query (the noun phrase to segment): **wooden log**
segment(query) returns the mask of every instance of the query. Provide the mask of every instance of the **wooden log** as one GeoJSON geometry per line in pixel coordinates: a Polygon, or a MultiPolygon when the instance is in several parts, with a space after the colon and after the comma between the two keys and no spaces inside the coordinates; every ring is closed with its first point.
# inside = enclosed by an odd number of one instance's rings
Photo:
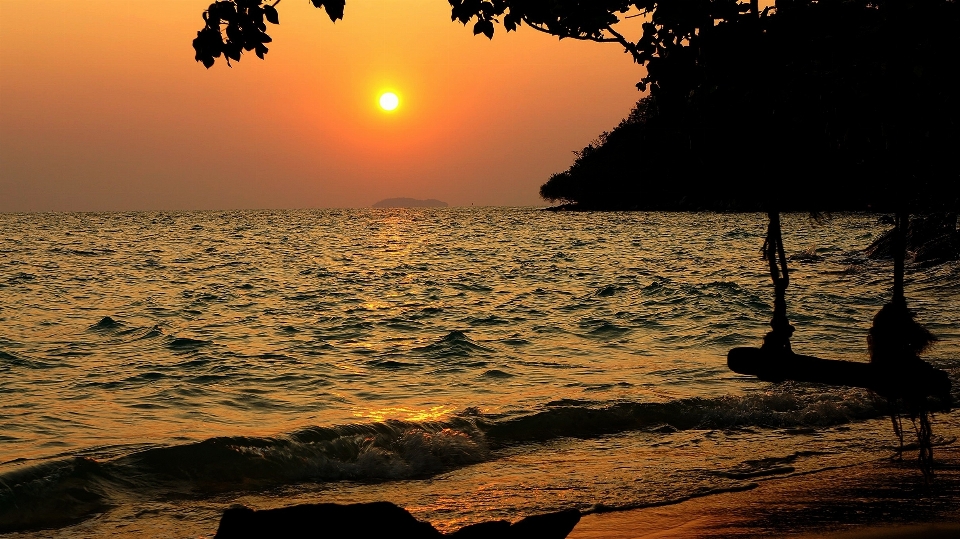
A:
{"type": "Polygon", "coordinates": [[[756,376],[762,380],[772,382],[794,381],[865,388],[870,389],[887,398],[923,399],[934,396],[949,408],[951,383],[946,372],[936,368],[921,360],[916,360],[903,365],[891,366],[881,366],[869,363],[825,359],[792,353],[782,354],[769,353],[759,348],[743,347],[731,349],[728,355],[728,367],[736,373],[756,376]]]}

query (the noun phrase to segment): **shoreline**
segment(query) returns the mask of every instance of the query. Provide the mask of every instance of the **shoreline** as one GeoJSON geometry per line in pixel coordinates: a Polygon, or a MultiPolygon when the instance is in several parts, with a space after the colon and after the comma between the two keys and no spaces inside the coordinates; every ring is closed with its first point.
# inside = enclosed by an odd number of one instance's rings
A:
{"type": "Polygon", "coordinates": [[[585,515],[568,539],[630,539],[796,537],[868,538],[960,537],[960,446],[950,445],[935,448],[936,478],[930,486],[926,485],[913,457],[898,461],[885,458],[847,467],[829,469],[770,480],[758,479],[756,488],[693,498],[676,504],[619,511],[596,512],[585,515]]]}

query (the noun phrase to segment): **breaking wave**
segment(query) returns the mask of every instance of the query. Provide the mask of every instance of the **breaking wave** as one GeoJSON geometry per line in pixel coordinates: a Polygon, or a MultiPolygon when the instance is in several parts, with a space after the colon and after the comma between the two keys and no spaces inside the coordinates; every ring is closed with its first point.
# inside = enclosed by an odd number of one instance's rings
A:
{"type": "MultiPolygon", "coordinates": [[[[24,463],[0,476],[0,533],[69,523],[111,506],[112,500],[127,492],[156,492],[166,496],[190,496],[240,490],[259,490],[287,484],[349,480],[372,482],[427,477],[449,470],[497,458],[497,450],[511,445],[543,442],[562,437],[593,437],[630,431],[643,431],[666,436],[679,430],[757,428],[817,428],[882,416],[883,410],[868,393],[798,395],[784,392],[710,399],[686,398],[661,403],[561,401],[544,405],[542,409],[506,417],[486,416],[471,408],[442,422],[391,421],[308,428],[279,437],[219,437],[188,444],[142,448],[111,458],[74,457],[35,463],[24,463]]],[[[788,471],[789,461],[778,462],[757,461],[747,468],[724,471],[727,478],[748,479],[788,471]]]]}

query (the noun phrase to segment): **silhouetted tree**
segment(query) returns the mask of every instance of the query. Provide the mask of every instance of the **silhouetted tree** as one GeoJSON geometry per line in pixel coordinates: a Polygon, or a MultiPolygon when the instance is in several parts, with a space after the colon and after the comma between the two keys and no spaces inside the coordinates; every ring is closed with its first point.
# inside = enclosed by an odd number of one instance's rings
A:
{"type": "Polygon", "coordinates": [[[545,199],[577,203],[583,208],[698,209],[765,209],[772,205],[785,209],[806,210],[874,209],[916,211],[955,208],[960,194],[960,165],[952,156],[960,140],[957,92],[952,80],[960,39],[954,29],[960,20],[956,2],[932,0],[926,2],[839,0],[780,0],[774,10],[729,19],[698,35],[698,49],[671,74],[657,72],[658,84],[624,123],[581,152],[570,169],[551,178],[540,190],[545,199]]]}
{"type": "MultiPolygon", "coordinates": [[[[512,32],[523,26],[559,37],[619,44],[647,72],[637,86],[650,92],[633,117],[605,137],[604,143],[583,149],[572,169],[553,178],[541,190],[546,199],[580,203],[584,207],[690,208],[887,209],[908,203],[914,209],[957,203],[958,164],[952,157],[958,142],[958,112],[953,70],[960,49],[958,5],[955,0],[777,0],[775,8],[759,11],[756,3],[725,0],[449,0],[452,20],[472,26],[473,33],[493,38],[497,24],[512,32]],[[627,37],[617,26],[628,17],[643,17],[640,36],[627,37]]],[[[278,3],[259,0],[219,0],[203,13],[205,25],[194,41],[196,59],[209,68],[222,55],[229,64],[251,50],[263,59],[272,40],[266,31],[268,23],[279,24],[278,3]]],[[[344,17],[345,0],[309,0],[335,21],[344,17]]]]}

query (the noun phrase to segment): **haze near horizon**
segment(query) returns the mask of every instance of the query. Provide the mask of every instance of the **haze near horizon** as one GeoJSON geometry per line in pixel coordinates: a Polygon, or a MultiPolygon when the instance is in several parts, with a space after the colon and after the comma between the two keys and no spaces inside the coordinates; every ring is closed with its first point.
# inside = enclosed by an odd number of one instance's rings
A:
{"type": "Polygon", "coordinates": [[[555,39],[527,28],[489,40],[450,20],[447,2],[433,0],[348,3],[346,18],[333,25],[324,13],[305,2],[280,3],[280,25],[267,28],[274,40],[265,61],[249,55],[231,69],[221,62],[208,71],[193,59],[191,44],[209,0],[193,0],[148,4],[118,0],[0,2],[0,212],[362,207],[388,197],[437,198],[454,205],[542,205],[536,191],[549,175],[570,166],[574,151],[617,124],[641,95],[634,86],[643,73],[618,46],[555,39]],[[387,91],[397,93],[402,106],[387,114],[377,99],[387,91]]]}

